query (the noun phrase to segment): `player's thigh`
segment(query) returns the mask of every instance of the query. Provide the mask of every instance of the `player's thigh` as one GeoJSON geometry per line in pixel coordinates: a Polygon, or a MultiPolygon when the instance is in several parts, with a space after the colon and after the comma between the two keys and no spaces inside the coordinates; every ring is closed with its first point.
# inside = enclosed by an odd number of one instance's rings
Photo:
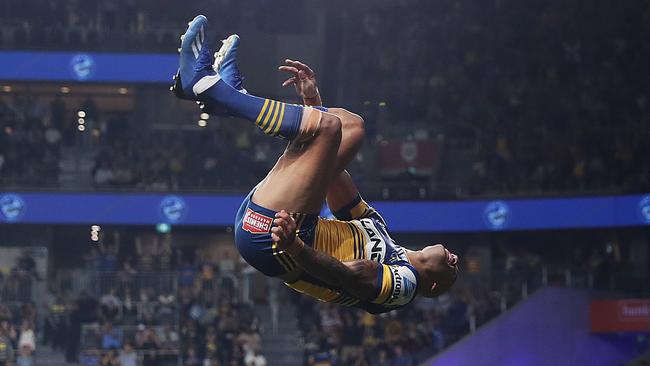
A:
{"type": "Polygon", "coordinates": [[[336,166],[336,157],[341,139],[341,122],[339,118],[328,113],[323,113],[320,129],[316,137],[302,147],[292,143],[280,158],[274,167],[258,187],[253,197],[254,202],[270,209],[278,211],[283,209],[291,212],[314,213],[319,212],[332,179],[334,178],[336,166]]]}

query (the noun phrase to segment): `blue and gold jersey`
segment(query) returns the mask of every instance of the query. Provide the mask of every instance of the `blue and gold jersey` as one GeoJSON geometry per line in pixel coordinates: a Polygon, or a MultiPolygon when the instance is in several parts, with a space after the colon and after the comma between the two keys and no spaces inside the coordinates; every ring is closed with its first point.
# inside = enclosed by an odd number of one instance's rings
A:
{"type": "Polygon", "coordinates": [[[379,262],[376,293],[371,301],[363,301],[334,288],[330,287],[307,275],[295,282],[287,285],[296,290],[324,301],[359,307],[371,313],[383,313],[406,305],[412,301],[416,294],[418,278],[417,272],[409,261],[405,249],[395,243],[390,236],[383,218],[371,207],[359,197],[345,208],[334,214],[342,220],[331,220],[319,218],[316,227],[312,245],[315,250],[327,253],[343,262],[364,259],[379,262]]]}
{"type": "MultiPolygon", "coordinates": [[[[298,280],[287,285],[300,292],[324,301],[359,307],[371,313],[383,313],[403,306],[411,302],[417,290],[418,274],[409,261],[405,249],[396,244],[390,236],[383,218],[359,196],[353,202],[335,213],[336,220],[323,219],[316,215],[292,214],[298,226],[297,233],[302,240],[316,250],[327,253],[343,262],[358,260],[370,260],[379,263],[376,286],[376,292],[371,301],[363,301],[302,271],[298,280]]],[[[281,249],[271,240],[270,231],[276,211],[262,207],[252,202],[253,189],[243,202],[237,215],[235,225],[235,242],[242,257],[252,266],[269,276],[280,276],[301,270],[293,258],[281,249]]]]}

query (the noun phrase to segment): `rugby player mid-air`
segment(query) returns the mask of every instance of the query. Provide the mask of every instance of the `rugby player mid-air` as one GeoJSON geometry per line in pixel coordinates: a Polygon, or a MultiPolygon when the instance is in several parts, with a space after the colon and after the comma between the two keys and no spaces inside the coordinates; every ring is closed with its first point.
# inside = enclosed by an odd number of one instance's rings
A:
{"type": "Polygon", "coordinates": [[[364,136],[364,123],[361,117],[342,109],[322,107],[314,73],[308,66],[290,59],[279,69],[292,75],[283,85],[293,85],[304,101],[304,106],[252,96],[242,89],[242,79],[235,63],[239,39],[236,35],[228,37],[214,57],[209,48],[206,17],[199,15],[190,24],[181,41],[180,66],[172,89],[178,97],[202,102],[207,110],[244,118],[256,124],[265,134],[289,140],[288,146],[269,173],[245,198],[237,215],[235,225],[235,241],[241,255],[251,265],[268,276],[277,277],[296,290],[324,301],[359,307],[371,313],[386,312],[409,304],[416,296],[435,297],[447,291],[456,281],[458,257],[439,244],[416,251],[405,249],[394,242],[382,217],[361,198],[357,188],[345,168],[358,151],[364,136]],[[337,219],[333,220],[318,217],[325,200],[337,219]]]}

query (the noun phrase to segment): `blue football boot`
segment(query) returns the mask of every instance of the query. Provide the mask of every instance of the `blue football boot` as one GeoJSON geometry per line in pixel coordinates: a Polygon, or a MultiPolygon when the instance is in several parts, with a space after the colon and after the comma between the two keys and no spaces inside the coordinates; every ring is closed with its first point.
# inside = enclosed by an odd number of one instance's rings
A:
{"type": "MultiPolygon", "coordinates": [[[[240,41],[240,37],[234,33],[222,41],[222,46],[214,55],[213,70],[218,73],[222,80],[234,88],[243,93],[248,93],[243,87],[243,79],[237,66],[237,53],[240,41]]],[[[201,110],[206,113],[219,116],[228,116],[232,114],[223,106],[213,103],[204,102],[200,104],[201,110]]]]}
{"type": "Polygon", "coordinates": [[[200,80],[206,80],[205,76],[217,76],[213,68],[213,59],[208,44],[208,38],[206,34],[207,18],[202,15],[198,15],[189,23],[187,31],[181,36],[180,59],[178,72],[174,77],[175,82],[171,89],[177,97],[184,99],[194,100],[198,99],[193,89],[200,80]]]}
{"type": "Polygon", "coordinates": [[[237,66],[237,54],[240,41],[240,37],[238,35],[234,34],[228,37],[224,40],[222,40],[222,46],[214,55],[214,62],[213,67],[214,71],[218,73],[225,82],[234,88],[242,92],[246,93],[246,91],[243,87],[243,83],[244,79],[241,75],[237,66]]]}

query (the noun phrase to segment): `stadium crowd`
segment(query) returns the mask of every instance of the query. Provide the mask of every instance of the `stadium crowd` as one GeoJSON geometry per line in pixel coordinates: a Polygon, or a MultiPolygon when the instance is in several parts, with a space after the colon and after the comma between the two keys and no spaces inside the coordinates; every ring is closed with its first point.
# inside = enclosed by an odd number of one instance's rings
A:
{"type": "MultiPolygon", "coordinates": [[[[228,255],[215,256],[204,249],[172,247],[173,235],[169,233],[138,238],[128,245],[114,233],[100,245],[91,247],[84,256],[84,268],[66,278],[64,268],[56,271],[62,278],[48,281],[52,291],[48,298],[13,298],[3,291],[3,302],[0,306],[0,360],[14,359],[17,365],[31,365],[37,339],[65,354],[68,361],[86,365],[176,365],[180,356],[183,365],[232,365],[261,366],[267,364],[262,351],[263,325],[255,306],[241,299],[238,290],[243,278],[239,265],[228,255]],[[36,310],[41,303],[45,311],[43,323],[38,321],[36,310]]],[[[640,269],[635,261],[632,236],[612,232],[607,240],[583,233],[566,234],[561,241],[549,247],[547,238],[543,234],[523,247],[517,235],[495,238],[486,263],[479,246],[462,244],[475,242],[470,238],[453,240],[461,245],[459,252],[464,259],[462,281],[449,293],[435,299],[418,299],[408,308],[374,317],[358,309],[318,302],[290,291],[303,339],[305,365],[358,366],[415,365],[433,355],[518,302],[522,297],[543,285],[592,287],[602,291],[624,288],[633,289],[634,283],[647,291],[647,278],[638,277],[640,269]]],[[[17,258],[13,272],[25,278],[39,280],[34,263],[25,252],[17,258]]]]}
{"type": "Polygon", "coordinates": [[[156,131],[144,132],[135,128],[125,129],[120,134],[120,138],[110,139],[99,149],[95,159],[95,167],[91,173],[96,189],[123,189],[136,188],[140,190],[165,191],[176,191],[186,189],[211,189],[240,190],[244,187],[252,187],[268,170],[279,147],[250,129],[219,128],[215,130],[182,132],[156,131]]]}
{"type": "MultiPolygon", "coordinates": [[[[435,3],[414,0],[395,3],[380,2],[370,9],[354,7],[346,27],[361,24],[358,32],[351,32],[350,46],[341,50],[360,61],[333,79],[348,85],[352,97],[342,102],[365,114],[369,138],[432,139],[443,136],[441,166],[429,180],[435,187],[430,195],[474,195],[644,191],[650,186],[650,167],[642,162],[650,153],[650,99],[644,69],[650,50],[645,40],[650,33],[641,16],[649,10],[638,0],[611,8],[600,5],[586,7],[572,3],[544,3],[532,12],[527,3],[509,1],[492,3],[444,1],[435,3]],[[404,38],[404,53],[395,53],[386,43],[397,44],[404,38]],[[604,16],[616,20],[605,28],[597,28],[604,16]],[[463,179],[450,179],[451,171],[461,171],[463,179]],[[594,36],[590,29],[599,29],[600,35],[594,36]]],[[[245,129],[206,129],[201,133],[167,133],[131,128],[129,132],[110,134],[95,148],[96,166],[92,173],[97,188],[131,188],[159,190],[209,189],[250,187],[269,165],[277,145],[245,129]]],[[[68,134],[77,126],[63,123],[61,99],[47,107],[36,98],[20,96],[0,101],[0,180],[17,184],[56,185],[61,140],[75,142],[68,134]]],[[[104,33],[117,26],[114,22],[134,23],[141,17],[157,18],[159,14],[149,9],[132,18],[122,15],[147,4],[128,2],[93,3],[99,9],[84,9],[83,1],[74,6],[97,17],[77,16],[72,18],[92,22],[104,33]]],[[[116,127],[134,124],[132,116],[111,117],[116,127]]],[[[365,169],[366,181],[381,182],[376,169],[365,169]]],[[[368,144],[366,156],[376,155],[379,144],[368,144]]],[[[364,163],[380,167],[389,163],[367,158],[364,163]]],[[[63,3],[43,1],[48,6],[63,8],[63,3]]],[[[49,28],[56,16],[42,19],[49,28]]],[[[118,28],[136,31],[140,26],[133,25],[118,28]]],[[[236,2],[222,1],[220,6],[236,6],[236,2]]],[[[13,0],[3,5],[14,10],[13,0]]]]}
{"type": "Polygon", "coordinates": [[[130,366],[177,365],[180,358],[185,366],[244,365],[249,366],[264,366],[265,359],[261,352],[261,322],[251,305],[242,303],[236,287],[239,274],[233,261],[222,258],[217,262],[211,260],[200,250],[184,255],[177,251],[171,251],[169,234],[159,240],[151,241],[136,240],[134,253],[121,253],[119,237],[113,237],[111,243],[94,248],[86,253],[83,275],[61,281],[59,292],[51,297],[44,334],[45,343],[64,351],[69,362],[78,362],[82,365],[113,365],[130,366]],[[75,296],[73,288],[86,288],[75,296]]]}
{"type": "Polygon", "coordinates": [[[21,305],[13,308],[5,304],[0,304],[0,362],[10,362],[15,361],[16,366],[33,366],[33,354],[36,349],[36,335],[34,330],[36,321],[36,312],[34,304],[30,302],[26,302],[21,305]]]}
{"type": "Polygon", "coordinates": [[[32,298],[32,284],[34,280],[41,281],[41,276],[38,272],[35,261],[29,250],[25,250],[18,256],[6,275],[0,271],[0,363],[7,364],[15,360],[15,366],[34,366],[33,356],[37,346],[37,305],[32,298]]]}
{"type": "Polygon", "coordinates": [[[0,5],[0,47],[6,48],[35,49],[61,49],[72,48],[79,50],[123,51],[127,50],[140,52],[144,49],[149,52],[170,51],[170,44],[175,44],[185,22],[200,13],[229,14],[213,25],[214,29],[232,28],[239,25],[243,15],[254,16],[270,6],[261,4],[245,8],[237,1],[227,0],[212,1],[204,0],[187,3],[168,1],[162,6],[159,2],[148,0],[117,0],[98,2],[76,1],[61,2],[46,0],[34,0],[26,4],[16,0],[5,0],[0,5]]]}
{"type": "Polygon", "coordinates": [[[340,80],[357,80],[360,88],[358,103],[373,107],[368,114],[377,120],[383,134],[415,134],[418,129],[445,135],[448,152],[452,155],[443,168],[471,171],[470,177],[453,188],[462,190],[465,195],[494,194],[537,194],[545,192],[576,192],[600,190],[644,191],[650,187],[650,167],[643,162],[650,153],[650,114],[648,76],[644,70],[650,55],[647,39],[650,34],[647,18],[650,6],[646,1],[631,1],[624,4],[543,3],[535,4],[511,0],[489,2],[481,1],[414,1],[379,3],[349,17],[348,30],[361,23],[360,32],[352,32],[358,65],[340,80]],[[473,157],[458,168],[458,150],[464,148],[473,157]],[[386,44],[400,44],[399,52],[386,44]]]}
{"type": "Polygon", "coordinates": [[[0,98],[0,185],[43,186],[53,186],[58,184],[59,160],[61,154],[63,118],[60,104],[54,103],[48,105],[38,98],[18,96],[14,98],[0,98]]]}

